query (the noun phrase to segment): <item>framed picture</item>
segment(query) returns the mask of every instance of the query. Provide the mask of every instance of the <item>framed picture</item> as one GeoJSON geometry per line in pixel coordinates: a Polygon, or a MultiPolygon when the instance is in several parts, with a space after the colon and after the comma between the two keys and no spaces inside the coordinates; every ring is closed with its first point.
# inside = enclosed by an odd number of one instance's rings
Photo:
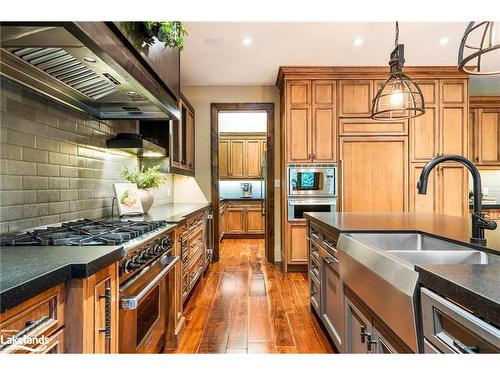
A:
{"type": "Polygon", "coordinates": [[[135,215],[143,213],[143,209],[138,190],[137,185],[132,183],[114,183],[114,190],[118,208],[119,216],[128,215],[135,215]]]}

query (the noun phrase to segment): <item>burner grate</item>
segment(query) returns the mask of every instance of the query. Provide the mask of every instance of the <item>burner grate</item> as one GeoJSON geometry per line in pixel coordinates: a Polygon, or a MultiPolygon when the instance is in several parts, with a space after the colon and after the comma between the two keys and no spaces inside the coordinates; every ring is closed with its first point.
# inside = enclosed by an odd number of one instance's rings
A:
{"type": "Polygon", "coordinates": [[[166,225],[166,221],[153,221],[149,222],[143,221],[123,220],[125,221],[107,219],[101,220],[80,219],[75,221],[62,223],[60,226],[51,226],[41,229],[37,229],[16,235],[0,237],[0,246],[47,246],[51,245],[58,246],[62,245],[71,246],[113,245],[125,243],[130,240],[166,225]]]}

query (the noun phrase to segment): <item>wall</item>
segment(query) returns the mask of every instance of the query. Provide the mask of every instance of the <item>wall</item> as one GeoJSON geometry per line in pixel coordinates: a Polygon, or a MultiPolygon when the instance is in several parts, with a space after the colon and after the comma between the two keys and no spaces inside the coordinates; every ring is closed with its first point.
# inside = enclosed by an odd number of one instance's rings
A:
{"type": "MultiPolygon", "coordinates": [[[[252,86],[184,86],[182,89],[183,93],[188,99],[195,109],[196,133],[196,153],[195,158],[196,178],[201,190],[210,202],[211,200],[210,188],[211,176],[210,129],[211,113],[211,103],[228,103],[273,102],[275,117],[274,121],[275,129],[274,143],[275,147],[275,180],[279,179],[280,168],[279,164],[280,146],[279,133],[280,121],[279,117],[280,113],[280,97],[278,88],[274,86],[263,86],[256,85],[252,86]]],[[[279,188],[275,188],[275,258],[278,262],[280,258],[280,211],[279,188]]]]}
{"type": "MultiPolygon", "coordinates": [[[[8,232],[80,218],[98,218],[110,215],[113,192],[113,183],[123,181],[119,174],[123,167],[137,168],[137,157],[124,152],[105,149],[105,140],[113,136],[118,132],[135,132],[137,128],[137,121],[98,121],[83,114],[60,105],[12,82],[2,78],[0,89],[1,109],[0,136],[1,140],[0,171],[0,232],[8,232]]],[[[171,175],[167,175],[167,183],[155,193],[155,205],[172,201],[173,179],[171,175]]]]}

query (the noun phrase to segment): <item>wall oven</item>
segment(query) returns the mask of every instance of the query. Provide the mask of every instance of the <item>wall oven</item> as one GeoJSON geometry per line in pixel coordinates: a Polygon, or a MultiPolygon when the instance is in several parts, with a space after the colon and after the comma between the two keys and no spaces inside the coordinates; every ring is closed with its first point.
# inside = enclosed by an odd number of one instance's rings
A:
{"type": "Polygon", "coordinates": [[[287,193],[289,197],[302,197],[306,196],[323,197],[333,197],[337,196],[337,164],[287,164],[287,181],[288,189],[287,193]]]}
{"type": "Polygon", "coordinates": [[[288,198],[288,221],[301,221],[305,220],[304,215],[305,212],[337,212],[337,198],[320,198],[296,199],[288,198]]]}

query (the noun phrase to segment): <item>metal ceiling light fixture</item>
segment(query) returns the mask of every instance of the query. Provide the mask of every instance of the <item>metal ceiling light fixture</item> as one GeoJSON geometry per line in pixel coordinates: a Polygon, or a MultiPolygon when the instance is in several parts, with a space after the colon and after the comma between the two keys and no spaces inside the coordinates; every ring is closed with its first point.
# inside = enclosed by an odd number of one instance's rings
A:
{"type": "Polygon", "coordinates": [[[404,44],[399,44],[399,25],[396,21],[395,32],[395,47],[390,56],[389,66],[391,74],[387,80],[382,84],[373,100],[371,118],[380,121],[394,121],[416,117],[425,113],[424,99],[420,88],[411,78],[403,73],[404,59],[404,44]]]}
{"type": "Polygon", "coordinates": [[[495,75],[500,74],[500,30],[496,30],[496,26],[498,26],[498,22],[490,21],[476,22],[470,22],[462,38],[458,55],[458,69],[463,72],[473,75],[495,75]],[[486,71],[481,71],[482,62],[486,67],[486,71]],[[474,64],[475,59],[475,66],[467,66],[467,64],[474,64]]]}

